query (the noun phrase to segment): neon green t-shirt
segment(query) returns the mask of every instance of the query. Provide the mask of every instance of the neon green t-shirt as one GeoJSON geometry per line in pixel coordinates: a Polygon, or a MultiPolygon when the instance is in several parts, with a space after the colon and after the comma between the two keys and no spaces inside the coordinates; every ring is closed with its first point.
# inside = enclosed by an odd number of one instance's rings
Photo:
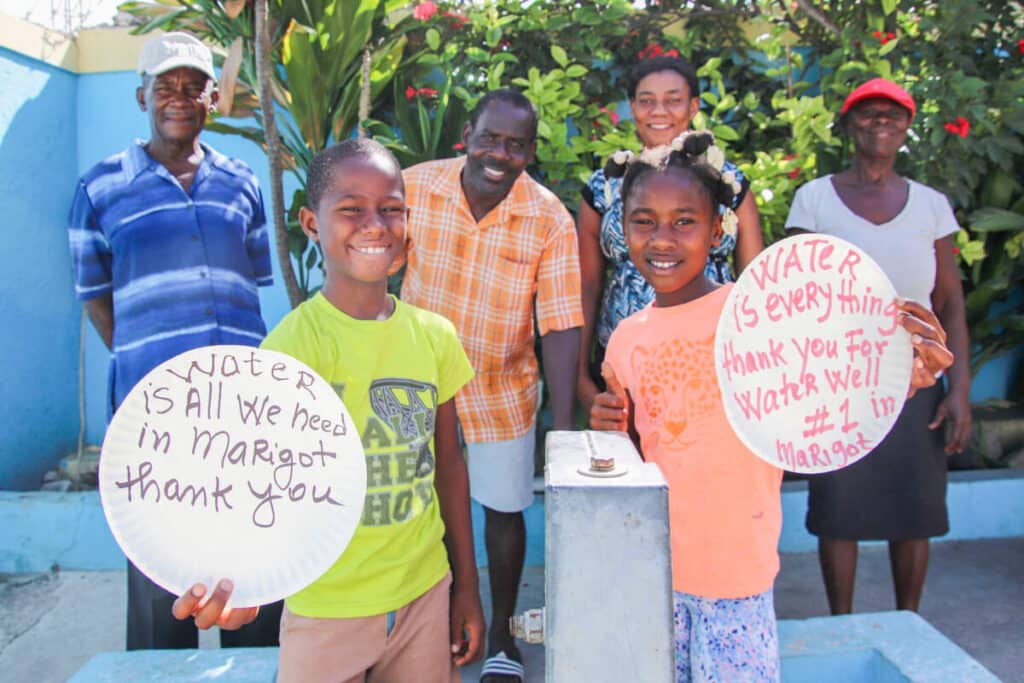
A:
{"type": "Polygon", "coordinates": [[[357,320],[343,313],[319,293],[288,314],[267,336],[261,347],[289,354],[307,364],[337,390],[360,432],[367,463],[367,495],[360,523],[348,547],[326,573],[311,585],[286,599],[287,608],[298,615],[323,618],[362,617],[393,611],[413,601],[441,580],[448,570],[443,524],[434,488],[434,424],[436,408],[450,399],[474,374],[452,324],[443,317],[395,300],[395,312],[385,321],[357,320]]]}

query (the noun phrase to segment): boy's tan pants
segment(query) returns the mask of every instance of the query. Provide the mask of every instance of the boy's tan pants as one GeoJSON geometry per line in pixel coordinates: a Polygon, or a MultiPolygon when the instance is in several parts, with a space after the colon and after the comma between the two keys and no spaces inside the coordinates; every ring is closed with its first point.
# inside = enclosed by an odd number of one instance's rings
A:
{"type": "Polygon", "coordinates": [[[460,683],[459,669],[451,662],[449,616],[451,575],[449,574],[424,594],[393,613],[393,626],[388,633],[389,614],[360,618],[310,618],[297,615],[285,608],[281,621],[278,683],[460,683]]]}

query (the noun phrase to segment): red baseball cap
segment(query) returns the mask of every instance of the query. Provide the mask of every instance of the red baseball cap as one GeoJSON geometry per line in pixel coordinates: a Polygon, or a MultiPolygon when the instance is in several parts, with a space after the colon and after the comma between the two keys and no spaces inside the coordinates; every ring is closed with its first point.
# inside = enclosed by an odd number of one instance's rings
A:
{"type": "Polygon", "coordinates": [[[912,120],[916,112],[916,106],[912,97],[907,91],[892,81],[881,78],[875,78],[864,83],[851,92],[844,102],[840,114],[844,115],[854,106],[863,100],[877,98],[887,99],[909,110],[912,120]]]}

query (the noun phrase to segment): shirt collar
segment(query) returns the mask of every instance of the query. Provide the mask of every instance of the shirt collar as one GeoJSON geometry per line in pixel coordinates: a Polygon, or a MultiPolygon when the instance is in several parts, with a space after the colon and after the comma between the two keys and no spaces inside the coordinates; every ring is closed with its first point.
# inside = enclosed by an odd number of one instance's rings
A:
{"type": "MultiPolygon", "coordinates": [[[[132,145],[128,148],[124,168],[129,182],[133,181],[146,170],[154,170],[158,163],[148,155],[144,148],[145,140],[135,139],[132,145]]],[[[211,166],[228,173],[232,173],[227,157],[201,141],[200,146],[205,154],[196,175],[196,181],[208,175],[211,166]]]]}
{"type": "MultiPolygon", "coordinates": [[[[523,216],[536,216],[541,214],[538,192],[533,179],[524,171],[516,180],[506,197],[487,216],[497,211],[498,220],[504,222],[512,215],[523,216]]],[[[430,188],[432,194],[450,197],[459,197],[469,212],[468,204],[461,183],[461,174],[466,162],[466,156],[461,156],[451,160],[443,166],[430,188]]]]}

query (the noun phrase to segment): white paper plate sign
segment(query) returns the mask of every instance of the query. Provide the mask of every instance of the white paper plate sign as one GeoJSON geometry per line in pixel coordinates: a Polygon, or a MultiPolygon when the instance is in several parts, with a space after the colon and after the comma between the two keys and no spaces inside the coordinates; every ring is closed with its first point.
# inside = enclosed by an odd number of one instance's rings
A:
{"type": "Polygon", "coordinates": [[[728,419],[739,438],[759,457],[783,469],[806,474],[838,470],[864,457],[885,437],[902,409],[912,370],[912,348],[909,335],[898,323],[894,288],[876,263],[858,247],[837,238],[819,235],[799,235],[780,241],[762,252],[745,270],[730,293],[718,325],[715,342],[716,371],[728,419]]]}
{"type": "Polygon", "coordinates": [[[104,440],[99,473],[101,497],[108,524],[127,557],[154,582],[178,595],[200,580],[210,586],[222,577],[234,580],[233,605],[248,606],[273,602],[304,588],[326,571],[347,546],[361,517],[366,488],[366,464],[358,432],[336,391],[304,364],[282,353],[241,346],[211,346],[184,353],[156,367],[129,393],[112,420],[104,440]]]}

